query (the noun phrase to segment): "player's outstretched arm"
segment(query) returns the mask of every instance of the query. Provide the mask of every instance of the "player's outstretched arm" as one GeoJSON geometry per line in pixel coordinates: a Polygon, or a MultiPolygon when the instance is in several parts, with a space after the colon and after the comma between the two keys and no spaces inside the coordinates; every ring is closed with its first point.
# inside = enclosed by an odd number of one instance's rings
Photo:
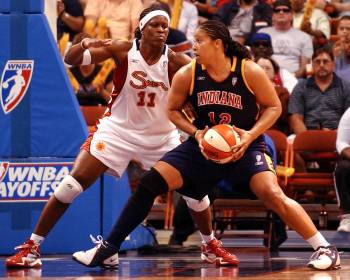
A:
{"type": "Polygon", "coordinates": [[[122,57],[126,55],[127,51],[131,48],[131,42],[107,39],[102,40],[100,39],[85,38],[79,43],[72,46],[68,51],[64,59],[67,64],[74,65],[85,65],[99,63],[110,58],[114,59],[117,64],[121,59],[122,57]]]}

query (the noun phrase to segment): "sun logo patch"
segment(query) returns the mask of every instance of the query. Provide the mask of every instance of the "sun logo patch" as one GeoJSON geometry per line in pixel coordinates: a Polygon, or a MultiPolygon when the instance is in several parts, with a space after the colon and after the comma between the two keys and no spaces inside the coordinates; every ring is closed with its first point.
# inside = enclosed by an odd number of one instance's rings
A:
{"type": "Polygon", "coordinates": [[[25,95],[30,84],[34,66],[34,60],[8,60],[2,73],[0,88],[0,95],[1,103],[4,113],[7,114],[17,107],[25,95]]]}
{"type": "Polygon", "coordinates": [[[102,141],[98,141],[95,146],[97,150],[97,151],[101,151],[105,150],[105,143],[102,141]]]}

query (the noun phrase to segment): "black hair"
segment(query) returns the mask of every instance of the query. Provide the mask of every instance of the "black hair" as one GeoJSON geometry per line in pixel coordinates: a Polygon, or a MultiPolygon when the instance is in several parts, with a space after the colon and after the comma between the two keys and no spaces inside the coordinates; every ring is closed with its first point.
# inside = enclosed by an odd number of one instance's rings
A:
{"type": "Polygon", "coordinates": [[[260,55],[255,58],[255,62],[257,63],[260,59],[265,59],[270,61],[274,70],[274,71],[276,74],[279,73],[280,68],[278,64],[271,56],[265,55],[260,55]]]}
{"type": "Polygon", "coordinates": [[[313,60],[318,56],[323,53],[324,53],[328,54],[332,61],[334,61],[334,55],[332,51],[329,47],[319,47],[321,48],[317,48],[314,52],[312,56],[312,60],[313,60]]]}
{"type": "Polygon", "coordinates": [[[338,22],[338,25],[340,21],[346,20],[350,20],[350,15],[345,15],[341,17],[340,18],[338,22]]]}
{"type": "Polygon", "coordinates": [[[202,30],[213,40],[219,39],[222,40],[224,47],[224,51],[225,55],[229,57],[236,56],[239,58],[251,58],[251,55],[248,49],[239,43],[233,40],[230,35],[229,31],[225,24],[219,21],[215,20],[209,20],[200,24],[198,28],[202,30]]]}
{"type": "MultiPolygon", "coordinates": [[[[165,11],[169,16],[170,18],[170,9],[168,5],[163,3],[156,3],[154,4],[153,4],[149,7],[143,10],[141,13],[139,17],[139,21],[152,11],[159,10],[165,11]],[[167,5],[168,9],[166,7],[167,5]]],[[[141,39],[142,36],[141,31],[139,27],[137,27],[134,32],[134,35],[136,39],[141,39]]]]}

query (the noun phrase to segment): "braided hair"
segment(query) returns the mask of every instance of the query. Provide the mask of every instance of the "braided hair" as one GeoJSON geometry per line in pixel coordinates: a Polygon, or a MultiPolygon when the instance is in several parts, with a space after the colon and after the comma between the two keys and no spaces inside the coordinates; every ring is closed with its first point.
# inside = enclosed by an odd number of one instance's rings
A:
{"type": "MultiPolygon", "coordinates": [[[[163,6],[161,3],[157,3],[153,4],[149,7],[143,10],[140,15],[139,18],[139,22],[143,18],[148,14],[153,11],[157,10],[161,10],[167,12],[169,15],[170,18],[170,9],[171,8],[167,9],[164,4],[163,6]]],[[[141,31],[139,27],[137,27],[134,32],[134,35],[136,39],[141,39],[142,35],[141,31]]]]}
{"type": "Polygon", "coordinates": [[[213,40],[219,39],[222,40],[224,47],[224,52],[227,57],[235,56],[242,59],[247,58],[251,59],[251,55],[248,49],[236,41],[232,40],[228,28],[222,22],[215,20],[209,20],[200,24],[198,28],[202,30],[213,40]]]}

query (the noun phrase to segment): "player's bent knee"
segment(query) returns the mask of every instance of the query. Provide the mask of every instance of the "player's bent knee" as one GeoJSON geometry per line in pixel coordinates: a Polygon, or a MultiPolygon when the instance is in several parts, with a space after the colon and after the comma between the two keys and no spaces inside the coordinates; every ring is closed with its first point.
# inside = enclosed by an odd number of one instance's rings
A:
{"type": "Polygon", "coordinates": [[[155,196],[161,195],[167,192],[169,188],[167,183],[160,173],[156,170],[156,169],[152,168],[148,171],[147,171],[141,179],[139,184],[139,188],[147,191],[155,196]]]}
{"type": "Polygon", "coordinates": [[[183,196],[183,197],[186,202],[188,207],[192,210],[196,212],[201,212],[208,208],[210,205],[210,201],[208,195],[206,195],[202,200],[198,200],[185,196],[183,196]]]}
{"type": "Polygon", "coordinates": [[[61,182],[54,192],[54,197],[55,195],[56,199],[63,203],[72,203],[77,196],[82,192],[83,192],[83,189],[79,182],[70,175],[67,175],[61,182]]]}

